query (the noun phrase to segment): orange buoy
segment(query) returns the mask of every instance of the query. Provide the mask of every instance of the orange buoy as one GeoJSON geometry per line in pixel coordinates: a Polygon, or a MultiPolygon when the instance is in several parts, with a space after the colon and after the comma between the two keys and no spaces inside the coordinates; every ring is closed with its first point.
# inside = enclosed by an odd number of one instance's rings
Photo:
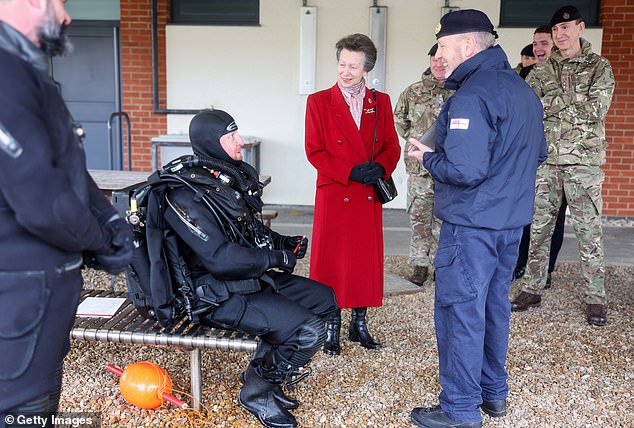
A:
{"type": "Polygon", "coordinates": [[[172,388],[172,383],[171,379],[165,370],[156,364],[146,361],[136,363],[127,365],[123,371],[111,365],[106,365],[105,369],[121,376],[120,381],[120,389],[123,396],[127,402],[143,409],[155,409],[161,406],[165,400],[169,401],[181,408],[187,407],[187,404],[170,395],[172,388]]]}

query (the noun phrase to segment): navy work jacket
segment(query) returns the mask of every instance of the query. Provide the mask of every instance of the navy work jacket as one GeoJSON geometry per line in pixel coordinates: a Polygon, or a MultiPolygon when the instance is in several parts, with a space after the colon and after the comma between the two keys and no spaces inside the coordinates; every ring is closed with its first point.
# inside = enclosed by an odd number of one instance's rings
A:
{"type": "Polygon", "coordinates": [[[0,271],[11,270],[23,271],[59,269],[81,258],[82,252],[107,248],[110,239],[100,226],[116,212],[87,172],[83,147],[73,129],[73,121],[57,87],[46,73],[47,58],[37,47],[8,25],[0,21],[0,131],[0,271]]]}
{"type": "Polygon", "coordinates": [[[69,337],[82,286],[81,268],[85,251],[98,252],[110,248],[110,235],[100,226],[116,212],[87,172],[83,147],[73,129],[73,121],[57,87],[47,74],[48,57],[21,33],[0,20],[0,413],[55,389],[54,372],[69,349],[69,337]]]}
{"type": "Polygon", "coordinates": [[[511,69],[504,51],[497,45],[478,53],[458,66],[444,84],[447,89],[458,89],[446,102],[437,120],[435,153],[425,153],[423,164],[435,180],[435,215],[443,221],[469,227],[499,230],[515,228],[531,223],[533,214],[536,172],[538,165],[545,160],[547,154],[543,126],[543,108],[541,102],[528,85],[511,69]]]}

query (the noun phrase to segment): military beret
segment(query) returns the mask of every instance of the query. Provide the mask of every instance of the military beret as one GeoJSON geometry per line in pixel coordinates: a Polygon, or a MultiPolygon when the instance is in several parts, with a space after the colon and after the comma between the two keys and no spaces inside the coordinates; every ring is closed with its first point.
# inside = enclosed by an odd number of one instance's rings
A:
{"type": "Polygon", "coordinates": [[[558,9],[553,15],[550,22],[550,26],[551,28],[560,23],[565,22],[574,21],[583,19],[578,9],[574,6],[568,5],[569,6],[564,6],[558,9]]]}
{"type": "Polygon", "coordinates": [[[526,46],[521,50],[521,56],[535,57],[532,44],[530,44],[526,46]]]}
{"type": "Polygon", "coordinates": [[[438,39],[445,36],[459,34],[475,32],[485,32],[493,34],[497,38],[498,36],[494,29],[492,24],[487,15],[481,11],[473,9],[464,9],[445,14],[440,20],[435,32],[436,38],[438,39]]]}
{"type": "Polygon", "coordinates": [[[428,52],[428,55],[431,56],[435,56],[436,53],[438,48],[438,44],[437,43],[433,45],[428,52]]]}

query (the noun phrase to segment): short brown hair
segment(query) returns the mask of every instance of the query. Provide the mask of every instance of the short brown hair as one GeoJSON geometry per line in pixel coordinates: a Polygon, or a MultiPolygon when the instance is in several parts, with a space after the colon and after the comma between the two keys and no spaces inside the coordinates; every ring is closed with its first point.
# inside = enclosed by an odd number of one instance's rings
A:
{"type": "Polygon", "coordinates": [[[551,28],[547,25],[540,25],[534,30],[534,34],[543,33],[547,34],[551,34],[551,28]]]}
{"type": "Polygon", "coordinates": [[[368,72],[372,70],[376,62],[377,54],[377,50],[373,42],[367,35],[356,33],[347,36],[339,40],[336,44],[336,54],[337,60],[339,60],[341,51],[345,49],[352,52],[360,52],[365,54],[364,71],[368,72]]]}

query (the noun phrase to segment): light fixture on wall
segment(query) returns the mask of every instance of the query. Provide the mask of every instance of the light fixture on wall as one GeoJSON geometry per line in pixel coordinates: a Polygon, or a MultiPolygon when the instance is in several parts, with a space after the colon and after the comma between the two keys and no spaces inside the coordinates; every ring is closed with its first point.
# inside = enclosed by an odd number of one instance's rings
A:
{"type": "Polygon", "coordinates": [[[381,91],[385,91],[385,77],[387,25],[387,7],[377,5],[375,0],[370,8],[369,25],[369,35],[377,49],[377,58],[375,66],[372,71],[368,73],[367,83],[371,87],[381,91]]]}
{"type": "Polygon", "coordinates": [[[304,0],[300,12],[300,26],[299,79],[299,94],[312,94],[315,90],[315,73],[316,57],[317,35],[317,8],[307,6],[304,0]]]}
{"type": "Polygon", "coordinates": [[[441,7],[441,17],[448,13],[460,10],[460,7],[452,6],[450,4],[450,0],[445,0],[445,5],[441,7]]]}

